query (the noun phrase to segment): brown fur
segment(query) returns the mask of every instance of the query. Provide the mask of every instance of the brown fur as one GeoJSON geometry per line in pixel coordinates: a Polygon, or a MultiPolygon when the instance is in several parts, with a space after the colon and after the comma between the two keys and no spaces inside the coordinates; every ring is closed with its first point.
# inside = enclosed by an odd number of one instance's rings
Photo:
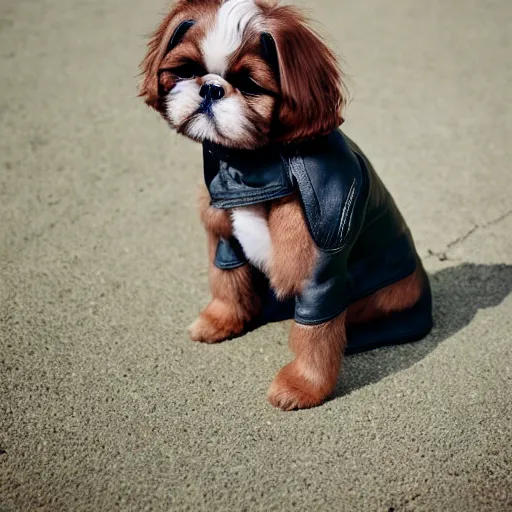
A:
{"type": "Polygon", "coordinates": [[[290,332],[289,345],[296,358],[293,361],[281,369],[271,384],[267,395],[271,404],[284,410],[313,407],[323,402],[335,388],[342,360],[343,353],[346,343],[345,320],[346,313],[342,313],[335,318],[323,324],[312,326],[304,326],[294,322],[290,332]]]}
{"type": "Polygon", "coordinates": [[[343,84],[341,74],[335,56],[318,35],[310,28],[299,10],[291,6],[276,6],[268,8],[265,13],[269,30],[275,39],[278,53],[281,89],[281,103],[277,114],[275,139],[281,141],[294,141],[324,134],[336,129],[343,121],[342,110],[344,103],[343,84]]]}
{"type": "Polygon", "coordinates": [[[415,272],[399,281],[379,290],[370,296],[360,299],[349,306],[347,313],[347,325],[363,323],[373,320],[397,311],[401,311],[410,308],[416,304],[420,297],[424,286],[424,271],[420,261],[418,259],[417,268],[415,272]]]}
{"type": "Polygon", "coordinates": [[[300,293],[305,282],[311,274],[317,255],[317,251],[306,225],[303,212],[298,198],[294,195],[274,202],[271,206],[268,218],[268,222],[272,245],[272,252],[269,278],[272,286],[275,290],[278,297],[283,298],[300,293]]]}
{"type": "Polygon", "coordinates": [[[210,197],[207,188],[203,185],[201,185],[199,195],[199,211],[201,220],[206,230],[222,238],[229,239],[232,234],[232,226],[229,211],[227,210],[217,209],[210,206],[210,197]]]}

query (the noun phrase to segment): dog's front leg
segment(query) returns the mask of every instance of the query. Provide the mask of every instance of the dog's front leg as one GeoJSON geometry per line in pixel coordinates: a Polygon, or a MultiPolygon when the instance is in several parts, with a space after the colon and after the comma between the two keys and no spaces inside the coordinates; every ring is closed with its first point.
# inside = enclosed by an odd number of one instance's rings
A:
{"type": "MultiPolygon", "coordinates": [[[[285,410],[311,407],[322,403],[335,388],[346,342],[345,323],[345,312],[330,321],[317,325],[306,326],[294,322],[290,330],[289,345],[296,358],[278,372],[268,391],[268,398],[272,405],[285,410]]],[[[285,297],[300,294],[315,265],[317,250],[307,228],[301,206],[297,198],[292,196],[273,203],[269,213],[269,228],[272,244],[272,253],[270,273],[270,282],[278,296],[285,297]]]]}
{"type": "Polygon", "coordinates": [[[209,204],[209,198],[205,189],[200,198],[200,209],[201,219],[207,232],[208,242],[209,274],[209,283],[212,296],[212,300],[188,329],[191,340],[209,343],[215,343],[240,334],[244,331],[248,323],[258,315],[261,305],[261,299],[254,289],[253,274],[248,264],[228,270],[223,270],[216,267],[214,263],[217,246],[221,237],[228,239],[231,235],[231,223],[229,212],[212,208],[209,204]]]}
{"type": "Polygon", "coordinates": [[[269,387],[268,398],[271,404],[284,410],[301,409],[315,406],[321,404],[332,392],[335,388],[346,343],[345,322],[346,313],[342,314],[333,319],[320,325],[305,326],[294,322],[291,329],[289,343],[291,349],[295,355],[295,359],[280,370],[269,387]]]}

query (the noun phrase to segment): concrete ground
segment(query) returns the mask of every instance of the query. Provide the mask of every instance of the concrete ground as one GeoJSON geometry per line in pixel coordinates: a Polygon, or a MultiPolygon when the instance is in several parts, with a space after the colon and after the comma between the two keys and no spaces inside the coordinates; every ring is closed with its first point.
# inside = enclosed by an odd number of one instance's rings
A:
{"type": "Polygon", "coordinates": [[[291,413],[276,411],[265,400],[266,389],[276,371],[289,360],[285,324],[266,327],[237,340],[212,347],[191,343],[184,330],[208,299],[204,239],[194,208],[195,187],[201,179],[200,146],[171,135],[164,124],[136,98],[136,67],[144,52],[142,36],[153,28],[164,6],[164,0],[1,0],[0,9],[0,511],[256,510],[351,511],[512,511],[512,130],[512,3],[508,0],[367,0],[363,2],[320,0],[308,4],[343,57],[352,97],[345,130],[367,151],[408,219],[434,286],[436,328],[423,342],[347,358],[337,392],[331,401],[316,409],[291,413]]]}

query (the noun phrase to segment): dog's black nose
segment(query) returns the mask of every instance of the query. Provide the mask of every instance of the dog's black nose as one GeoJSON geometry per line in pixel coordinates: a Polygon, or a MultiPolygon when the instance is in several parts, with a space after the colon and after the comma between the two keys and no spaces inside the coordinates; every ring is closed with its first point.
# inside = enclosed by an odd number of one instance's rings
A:
{"type": "Polygon", "coordinates": [[[199,92],[200,96],[203,98],[208,98],[212,100],[218,100],[223,97],[225,93],[224,89],[220,86],[215,84],[210,84],[206,83],[208,84],[203,84],[199,92]]]}

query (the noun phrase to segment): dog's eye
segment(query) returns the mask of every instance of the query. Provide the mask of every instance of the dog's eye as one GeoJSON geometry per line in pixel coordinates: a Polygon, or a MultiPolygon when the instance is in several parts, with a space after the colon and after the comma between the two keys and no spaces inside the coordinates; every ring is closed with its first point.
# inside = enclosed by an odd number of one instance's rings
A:
{"type": "Polygon", "coordinates": [[[250,95],[254,96],[257,95],[268,94],[269,92],[258,84],[251,78],[249,74],[244,73],[242,74],[238,74],[228,77],[229,82],[236,88],[241,92],[246,95],[250,95]]]}
{"type": "Polygon", "coordinates": [[[206,73],[203,67],[198,63],[192,61],[183,64],[177,67],[172,69],[171,72],[176,76],[181,79],[190,79],[202,76],[206,73]]]}

